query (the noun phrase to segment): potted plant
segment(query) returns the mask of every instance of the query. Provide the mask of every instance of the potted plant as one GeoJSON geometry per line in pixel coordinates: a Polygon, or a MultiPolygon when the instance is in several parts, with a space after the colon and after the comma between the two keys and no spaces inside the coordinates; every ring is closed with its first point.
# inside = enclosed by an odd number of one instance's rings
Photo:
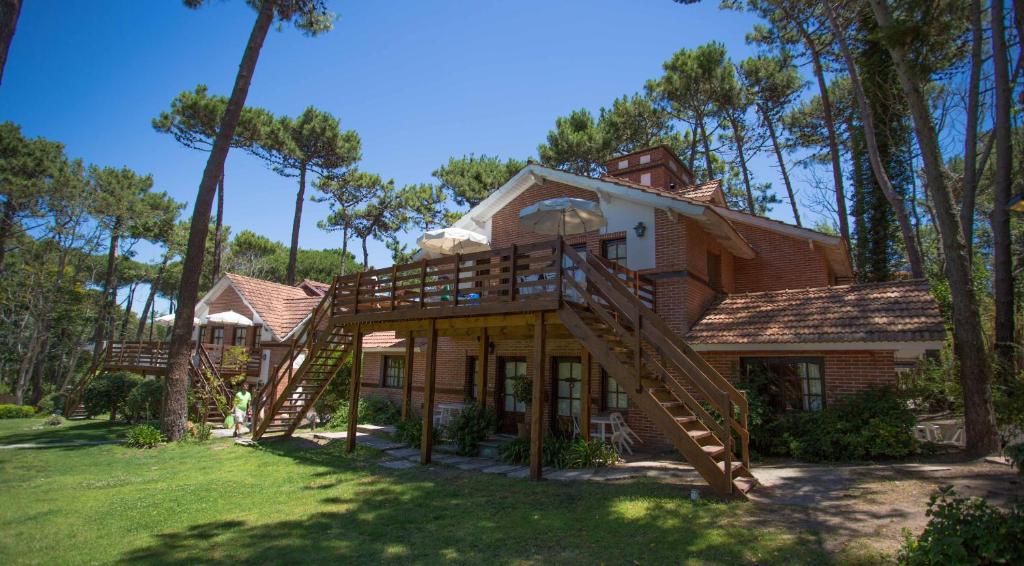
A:
{"type": "MultiPolygon", "coordinates": [[[[516,401],[525,405],[526,409],[526,415],[530,414],[530,406],[532,399],[533,379],[526,375],[519,375],[512,380],[512,392],[516,401]]],[[[524,415],[524,422],[517,423],[518,431],[519,438],[529,438],[529,417],[524,415]]]]}

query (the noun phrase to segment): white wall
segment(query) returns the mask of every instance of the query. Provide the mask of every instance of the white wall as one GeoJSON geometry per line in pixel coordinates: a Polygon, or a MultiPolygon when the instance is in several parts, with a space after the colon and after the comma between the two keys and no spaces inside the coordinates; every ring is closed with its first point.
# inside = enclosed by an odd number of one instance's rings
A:
{"type": "Polygon", "coordinates": [[[607,220],[607,226],[601,233],[612,233],[625,231],[627,240],[627,267],[634,270],[650,269],[655,267],[655,248],[654,227],[655,217],[653,208],[648,205],[641,205],[599,193],[602,210],[607,220]],[[642,238],[637,236],[634,229],[638,222],[643,222],[646,226],[646,232],[642,238]]]}

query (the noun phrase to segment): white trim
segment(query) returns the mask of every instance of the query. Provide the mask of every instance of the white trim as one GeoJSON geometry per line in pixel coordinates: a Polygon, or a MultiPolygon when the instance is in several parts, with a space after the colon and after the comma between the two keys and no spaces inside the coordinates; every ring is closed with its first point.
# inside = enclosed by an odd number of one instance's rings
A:
{"type": "Polygon", "coordinates": [[[696,343],[691,343],[692,348],[699,352],[739,352],[772,351],[789,352],[812,351],[849,351],[860,350],[883,351],[892,351],[896,359],[915,359],[921,357],[926,351],[942,349],[943,341],[909,341],[907,342],[844,342],[790,343],[722,343],[718,344],[696,343]]]}
{"type": "Polygon", "coordinates": [[[768,218],[754,215],[720,206],[716,206],[715,210],[728,219],[748,224],[794,237],[816,241],[826,245],[836,247],[840,246],[842,241],[840,237],[788,224],[768,218]]]}
{"type": "Polygon", "coordinates": [[[491,217],[529,187],[546,179],[591,191],[604,196],[610,196],[693,218],[718,239],[736,256],[747,259],[755,257],[756,252],[715,208],[703,203],[683,201],[606,181],[573,174],[530,163],[505,184],[460,218],[453,226],[476,231],[485,226],[491,217]]]}

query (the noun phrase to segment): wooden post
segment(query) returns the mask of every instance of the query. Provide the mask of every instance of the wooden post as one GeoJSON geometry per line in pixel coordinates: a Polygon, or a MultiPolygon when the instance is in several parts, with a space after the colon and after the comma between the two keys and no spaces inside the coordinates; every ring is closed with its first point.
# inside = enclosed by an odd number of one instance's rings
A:
{"type": "Polygon", "coordinates": [[[425,296],[424,298],[426,287],[426,272],[427,260],[423,259],[421,262],[421,267],[419,297],[420,309],[425,308],[425,296]]]}
{"type": "Polygon", "coordinates": [[[408,420],[411,415],[412,391],[415,337],[413,332],[409,331],[406,335],[406,341],[405,362],[403,384],[403,398],[401,412],[401,416],[402,420],[408,420]]]}
{"type": "Polygon", "coordinates": [[[542,421],[542,415],[544,404],[545,365],[546,331],[543,311],[537,315],[534,331],[533,372],[533,384],[530,411],[530,435],[531,439],[530,462],[530,475],[532,480],[540,480],[542,475],[543,426],[542,421]]]}
{"type": "Polygon", "coordinates": [[[509,287],[508,291],[509,301],[514,301],[516,292],[516,282],[517,260],[517,246],[513,243],[510,256],[511,260],[510,270],[509,287]]]}
{"type": "Polygon", "coordinates": [[[564,255],[564,239],[559,237],[556,249],[555,270],[556,268],[556,290],[558,302],[560,306],[563,298],[564,255]]]}
{"type": "Polygon", "coordinates": [[[455,259],[452,281],[453,279],[453,286],[451,299],[453,306],[458,306],[459,284],[460,271],[461,257],[461,253],[457,253],[454,258],[455,259]]]}
{"type": "Polygon", "coordinates": [[[583,350],[582,363],[583,363],[581,395],[581,410],[580,421],[581,435],[584,441],[589,441],[591,433],[591,406],[592,400],[591,395],[592,383],[592,358],[590,352],[584,346],[583,350]]]}
{"type": "Polygon", "coordinates": [[[362,270],[356,274],[355,283],[354,297],[353,314],[358,314],[359,300],[359,292],[361,284],[362,270]]]}
{"type": "Polygon", "coordinates": [[[420,463],[425,465],[431,463],[433,420],[435,387],[436,367],[437,332],[435,319],[431,319],[429,326],[427,345],[422,419],[422,430],[420,463]]]}
{"type": "Polygon", "coordinates": [[[397,280],[397,265],[393,265],[391,277],[390,310],[394,312],[396,304],[397,280]]]}
{"type": "Polygon", "coordinates": [[[477,393],[477,402],[482,407],[486,407],[487,395],[488,358],[489,352],[489,335],[488,330],[485,326],[481,331],[477,363],[476,389],[477,393]]]}
{"type": "Polygon", "coordinates": [[[350,453],[354,451],[356,446],[356,442],[358,418],[358,405],[361,381],[362,347],[363,332],[360,327],[356,327],[354,335],[352,371],[350,381],[350,387],[349,408],[347,428],[347,452],[350,453]]]}

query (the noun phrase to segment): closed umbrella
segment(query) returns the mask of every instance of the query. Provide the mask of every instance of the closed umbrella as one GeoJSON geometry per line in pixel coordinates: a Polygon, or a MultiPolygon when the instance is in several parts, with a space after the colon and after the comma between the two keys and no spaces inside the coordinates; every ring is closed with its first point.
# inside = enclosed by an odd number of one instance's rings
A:
{"type": "Polygon", "coordinates": [[[451,227],[427,231],[417,240],[417,244],[422,250],[442,255],[450,255],[460,253],[470,253],[489,250],[490,246],[487,236],[464,229],[451,227]]]}
{"type": "Polygon", "coordinates": [[[520,213],[520,226],[525,230],[541,234],[559,235],[563,236],[583,233],[595,230],[606,226],[607,222],[598,203],[582,199],[561,197],[537,202],[522,209],[520,213]]]}
{"type": "Polygon", "coordinates": [[[232,310],[228,311],[212,314],[207,317],[207,323],[222,324],[237,326],[252,326],[254,321],[232,310]]]}

